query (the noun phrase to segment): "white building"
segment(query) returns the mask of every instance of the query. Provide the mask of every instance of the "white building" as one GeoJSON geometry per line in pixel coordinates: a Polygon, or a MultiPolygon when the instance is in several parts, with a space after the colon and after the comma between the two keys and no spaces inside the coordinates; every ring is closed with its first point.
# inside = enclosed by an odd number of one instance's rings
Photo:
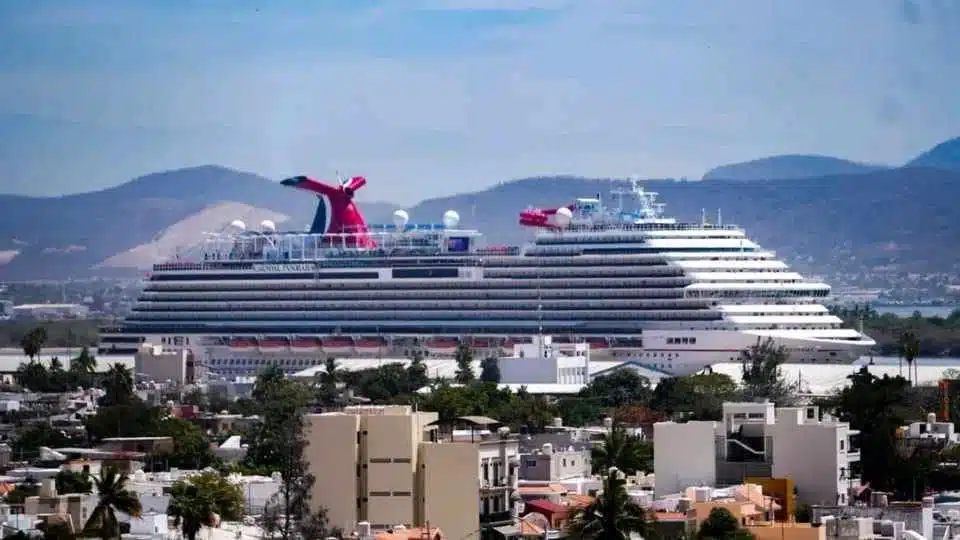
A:
{"type": "Polygon", "coordinates": [[[167,347],[149,344],[142,344],[135,356],[134,371],[138,382],[146,380],[160,382],[169,382],[177,386],[181,386],[194,383],[201,379],[200,366],[194,361],[194,356],[188,348],[182,347],[167,347]]]}
{"type": "Polygon", "coordinates": [[[901,428],[898,435],[904,445],[908,447],[929,446],[940,448],[960,443],[960,434],[956,433],[954,424],[950,422],[938,422],[935,413],[928,413],[925,422],[914,422],[901,428]]]}
{"type": "Polygon", "coordinates": [[[530,344],[515,344],[512,356],[498,358],[501,384],[511,388],[515,386],[536,386],[541,385],[554,387],[558,392],[565,390],[571,393],[579,392],[590,381],[590,356],[589,343],[554,344],[550,336],[534,336],[530,344]]]}
{"type": "Polygon", "coordinates": [[[859,486],[859,480],[850,475],[850,464],[859,460],[859,452],[850,448],[850,437],[857,434],[848,424],[821,417],[817,407],[796,407],[775,409],[771,402],[759,403],[724,403],[722,422],[700,421],[683,423],[661,422],[654,425],[656,493],[658,497],[677,492],[689,486],[733,485],[749,477],[788,477],[793,480],[800,500],[812,504],[846,504],[849,488],[859,486]]]}

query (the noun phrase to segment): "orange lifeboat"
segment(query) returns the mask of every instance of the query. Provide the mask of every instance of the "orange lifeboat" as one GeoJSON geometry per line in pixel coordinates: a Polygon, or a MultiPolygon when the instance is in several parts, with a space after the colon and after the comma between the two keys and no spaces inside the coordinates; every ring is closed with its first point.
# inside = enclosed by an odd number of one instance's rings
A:
{"type": "Polygon", "coordinates": [[[330,354],[351,354],[354,350],[354,343],[352,338],[339,336],[335,337],[328,337],[323,339],[322,342],[323,352],[330,354]]]}
{"type": "Polygon", "coordinates": [[[230,348],[236,350],[251,350],[257,348],[257,339],[250,337],[235,337],[230,340],[230,348]]]}
{"type": "Polygon", "coordinates": [[[289,345],[289,341],[286,337],[278,336],[266,336],[259,341],[259,347],[261,351],[268,352],[277,352],[285,350],[289,345]]]}
{"type": "Polygon", "coordinates": [[[460,342],[456,338],[448,337],[434,337],[436,338],[431,338],[426,341],[426,348],[431,355],[438,356],[453,357],[460,342]]]}
{"type": "Polygon", "coordinates": [[[355,344],[357,352],[365,354],[381,354],[386,351],[388,345],[386,339],[379,337],[362,337],[356,339],[355,344]]]}
{"type": "Polygon", "coordinates": [[[321,343],[320,338],[300,336],[295,336],[291,342],[291,348],[293,351],[304,352],[308,352],[315,351],[321,348],[321,343]]]}
{"type": "Polygon", "coordinates": [[[599,349],[608,349],[610,346],[609,341],[605,338],[596,338],[592,337],[590,338],[586,338],[584,341],[590,345],[590,348],[594,350],[599,349]]]}

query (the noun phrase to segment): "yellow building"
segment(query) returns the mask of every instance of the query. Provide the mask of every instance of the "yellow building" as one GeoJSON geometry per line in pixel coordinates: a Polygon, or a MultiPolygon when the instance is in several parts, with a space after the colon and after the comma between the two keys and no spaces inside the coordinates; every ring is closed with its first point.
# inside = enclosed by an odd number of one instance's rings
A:
{"type": "MultiPolygon", "coordinates": [[[[310,472],[315,478],[311,502],[312,506],[326,508],[330,525],[348,532],[356,531],[362,522],[369,522],[371,531],[386,530],[395,526],[440,528],[449,538],[464,539],[479,532],[481,510],[480,495],[486,488],[481,483],[481,449],[501,441],[500,437],[487,435],[458,440],[441,435],[434,424],[438,418],[437,413],[414,411],[408,406],[357,406],[345,408],[342,412],[308,415],[305,422],[308,445],[305,452],[310,472]]],[[[503,470],[515,474],[515,463],[503,464],[503,470]]]]}

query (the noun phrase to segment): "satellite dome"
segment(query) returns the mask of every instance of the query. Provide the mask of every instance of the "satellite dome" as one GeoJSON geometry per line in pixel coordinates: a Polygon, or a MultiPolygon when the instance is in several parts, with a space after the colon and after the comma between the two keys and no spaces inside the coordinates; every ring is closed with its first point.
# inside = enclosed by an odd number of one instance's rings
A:
{"type": "Polygon", "coordinates": [[[276,225],[274,221],[267,219],[261,222],[260,226],[262,231],[271,233],[276,232],[276,225]]]}
{"type": "Polygon", "coordinates": [[[397,209],[393,214],[393,222],[397,229],[402,229],[406,226],[409,221],[409,215],[406,211],[402,209],[397,209]]]}
{"type": "Polygon", "coordinates": [[[230,227],[241,231],[246,230],[246,225],[242,220],[236,219],[238,220],[235,220],[230,223],[230,227]]]}
{"type": "Polygon", "coordinates": [[[460,218],[459,214],[453,210],[449,210],[444,213],[443,218],[443,223],[444,227],[448,228],[452,228],[457,226],[459,222],[460,218]]]}
{"type": "Polygon", "coordinates": [[[555,216],[555,221],[558,227],[565,227],[570,224],[573,216],[572,212],[569,208],[565,207],[561,207],[556,211],[555,216]]]}

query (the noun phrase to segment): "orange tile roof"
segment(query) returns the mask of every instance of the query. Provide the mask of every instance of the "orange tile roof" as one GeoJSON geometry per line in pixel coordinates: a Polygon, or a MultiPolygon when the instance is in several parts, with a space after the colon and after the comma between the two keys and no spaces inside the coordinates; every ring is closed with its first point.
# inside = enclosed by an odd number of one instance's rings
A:
{"type": "Polygon", "coordinates": [[[541,536],[545,534],[545,530],[541,527],[531,522],[525,518],[521,518],[519,521],[518,526],[521,536],[541,536]]]}
{"type": "Polygon", "coordinates": [[[565,495],[569,491],[561,484],[549,484],[545,485],[525,485],[519,486],[518,490],[521,495],[525,495],[548,494],[546,495],[558,494],[565,495]]]}
{"type": "Polygon", "coordinates": [[[376,540],[445,540],[446,538],[440,529],[436,527],[430,527],[429,530],[425,527],[414,527],[392,532],[383,531],[377,532],[374,536],[376,540]]]}
{"type": "Polygon", "coordinates": [[[687,514],[680,512],[657,512],[649,514],[649,515],[657,520],[666,521],[679,521],[688,519],[687,514]]]}
{"type": "Polygon", "coordinates": [[[567,494],[564,499],[564,502],[570,507],[575,508],[580,507],[584,507],[588,506],[594,502],[594,498],[588,495],[574,494],[567,494]]]}

